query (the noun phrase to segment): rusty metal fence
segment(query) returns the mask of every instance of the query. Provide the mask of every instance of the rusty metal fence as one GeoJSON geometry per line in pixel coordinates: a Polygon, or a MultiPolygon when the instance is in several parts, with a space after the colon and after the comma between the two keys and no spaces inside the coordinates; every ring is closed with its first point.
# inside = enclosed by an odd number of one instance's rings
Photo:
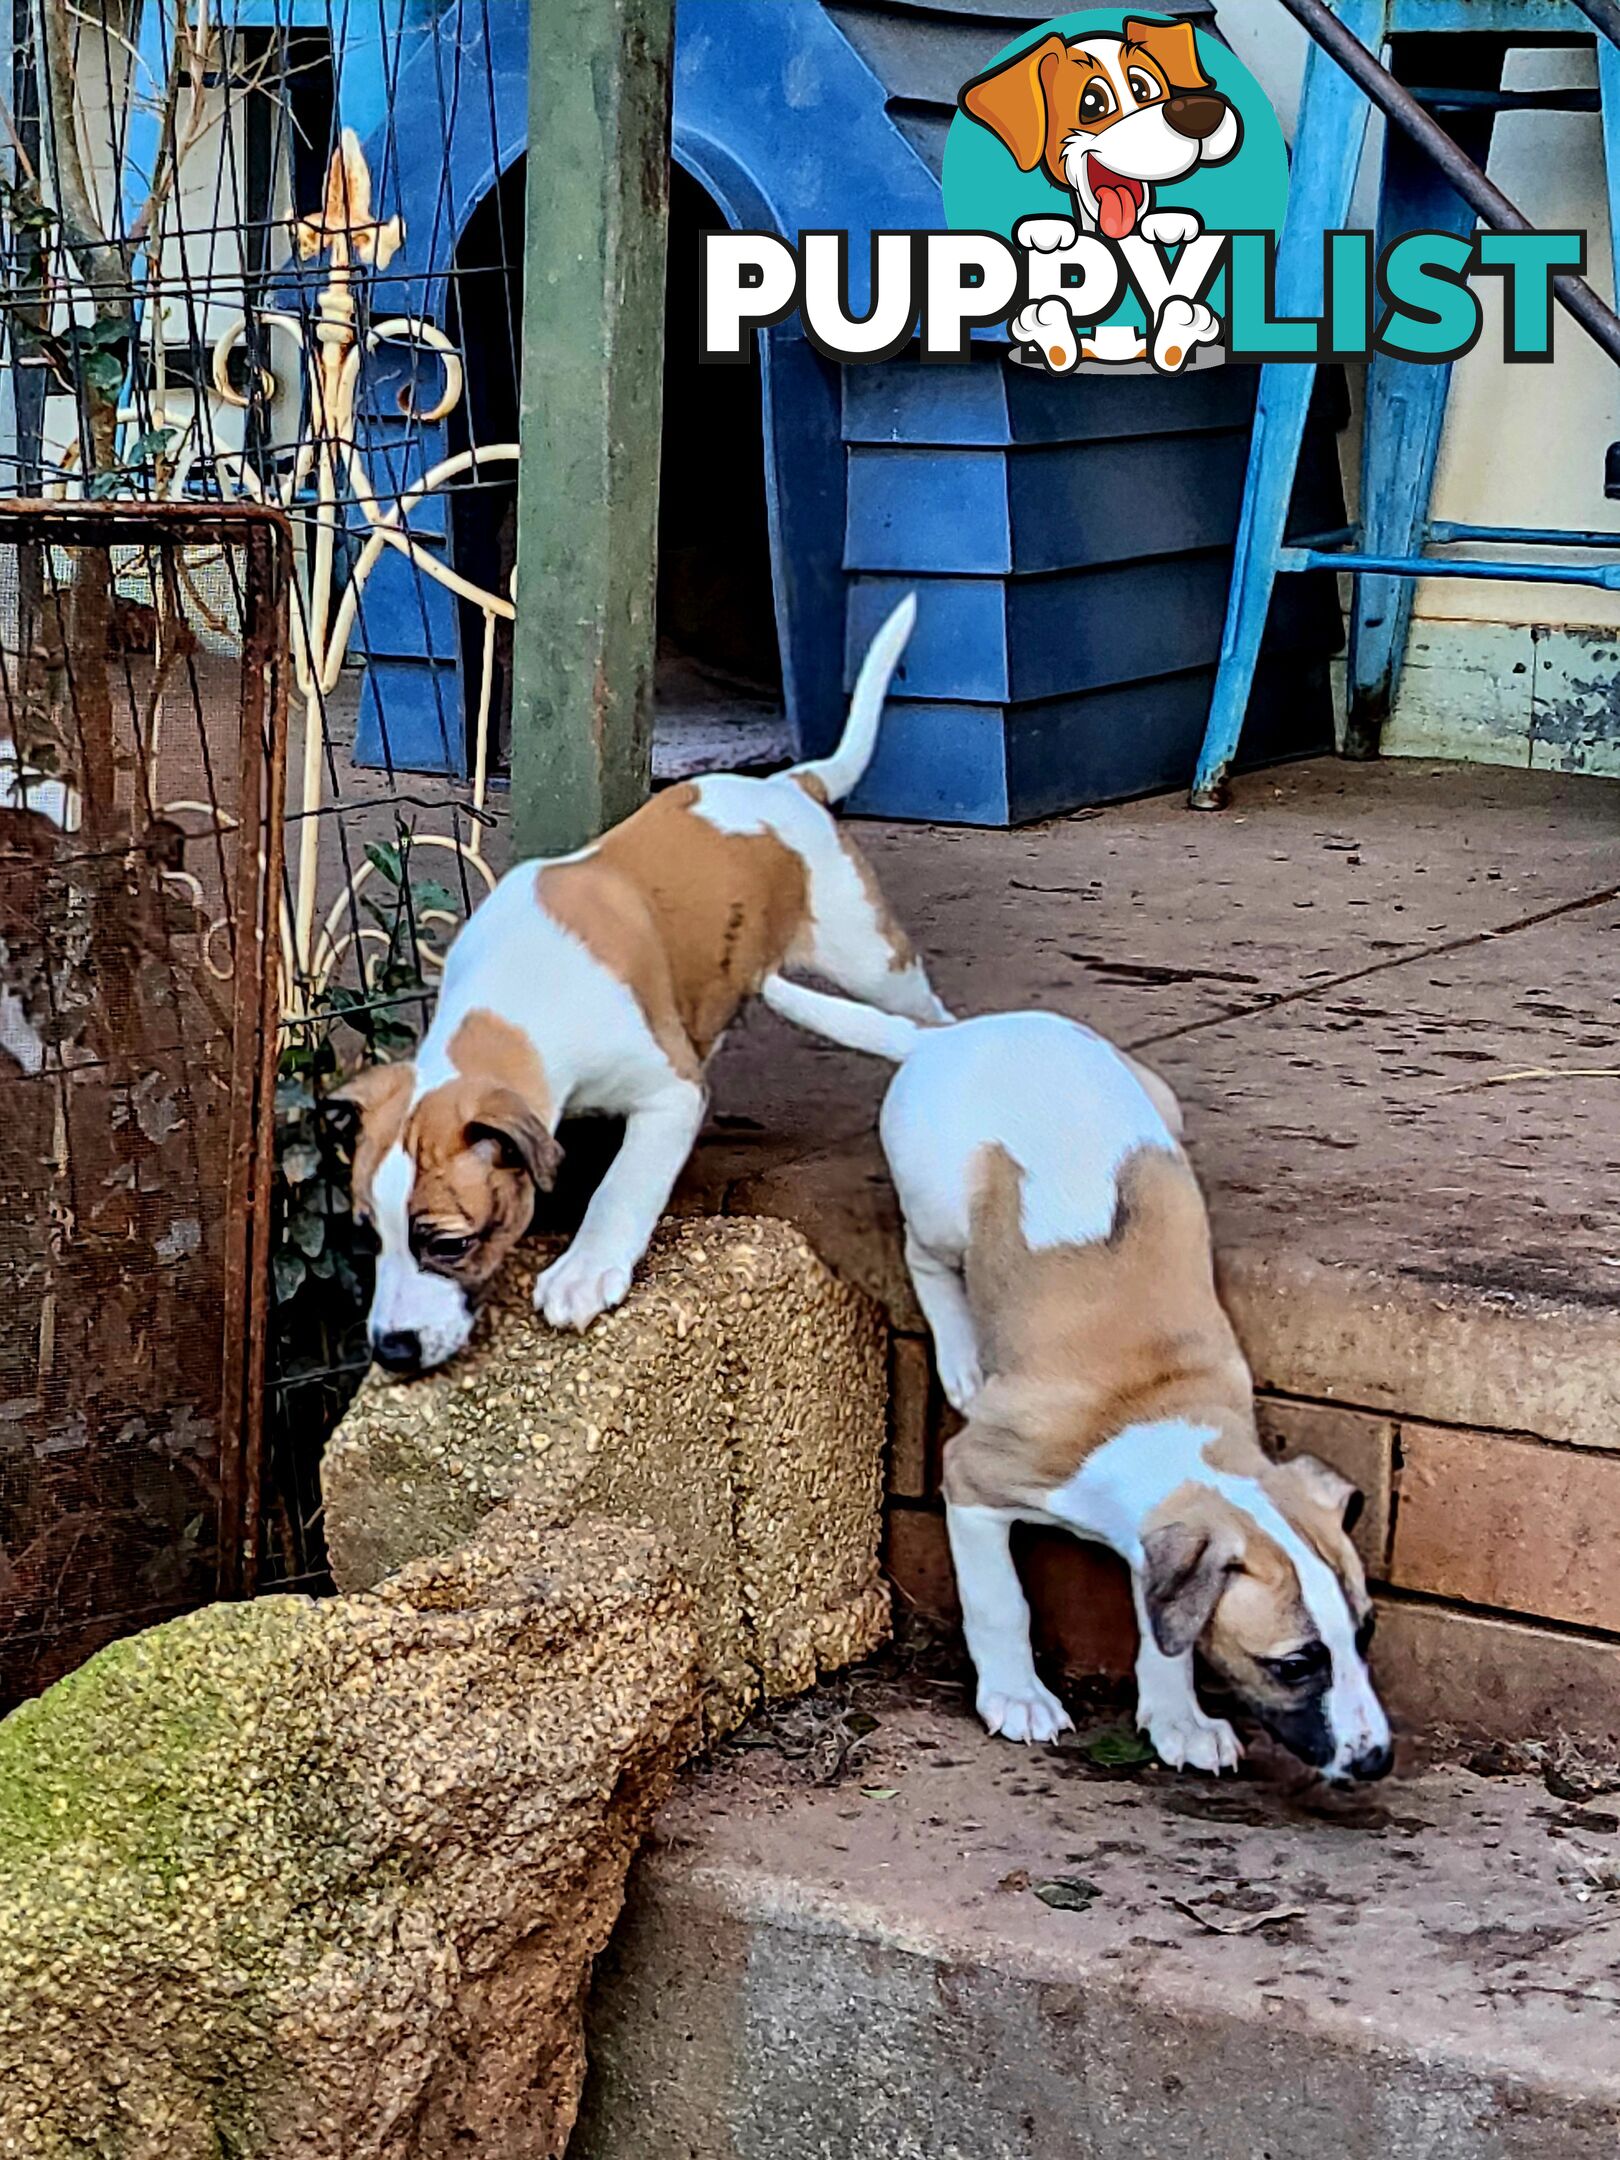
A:
{"type": "Polygon", "coordinates": [[[78,503],[0,503],[0,1708],[48,1683],[110,1637],[255,1581],[270,1268],[271,1097],[277,1052],[276,951],[280,895],[290,531],[281,516],[254,508],[78,503]]]}

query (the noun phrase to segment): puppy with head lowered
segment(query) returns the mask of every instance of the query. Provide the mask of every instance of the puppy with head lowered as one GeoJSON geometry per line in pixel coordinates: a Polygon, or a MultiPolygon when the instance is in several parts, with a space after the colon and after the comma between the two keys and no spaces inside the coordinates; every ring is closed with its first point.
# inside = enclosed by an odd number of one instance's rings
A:
{"type": "Polygon", "coordinates": [[[900,1063],[881,1113],[881,1135],[904,1214],[907,1262],[934,1339],[942,1389],[967,1422],[945,1451],[946,1515],[981,1717],[989,1729],[1023,1741],[1050,1741],[1070,1720],[1034,1671],[1027,1609],[1009,1549],[1014,1522],[1050,1523],[1111,1547],[1129,1562],[1139,1626],[1138,1722],[1165,1763],[1214,1771],[1235,1767],[1242,1749],[1230,1724],[1203,1711],[1193,1684],[1196,1650],[1270,1733],[1331,1781],[1374,1780],[1391,1768],[1390,1728],[1366,1668],[1373,1614],[1349,1531],[1361,1496],[1317,1458],[1273,1462],[1258,1444],[1250,1373],[1216,1293],[1205,1204],[1179,1142],[1179,1110],[1169,1089],[1089,1030],[1052,1014],[1012,1013],[923,1027],[774,979],[761,993],[774,1010],[821,1035],[900,1063]]]}
{"type": "Polygon", "coordinates": [[[881,627],[860,669],[844,734],[832,755],[764,780],[717,774],[669,788],[578,854],[515,867],[474,913],[450,950],[435,1015],[413,1064],[370,1067],[337,1092],[361,1110],[354,1174],[356,1211],[372,1220],[381,1245],[369,1328],[376,1361],[401,1376],[442,1364],[468,1340],[481,1295],[529,1224],[536,1192],[550,1187],[560,1155],[553,1131],[567,1111],[623,1115],[626,1134],[569,1247],[538,1279],[534,1301],[550,1325],[580,1329],[622,1300],[705,1115],[704,1065],[744,1001],[783,964],[807,965],[873,1005],[928,1021],[947,1017],[865,861],[828,813],[858,782],[872,756],[887,686],[915,619],[909,596],[881,627]]]}

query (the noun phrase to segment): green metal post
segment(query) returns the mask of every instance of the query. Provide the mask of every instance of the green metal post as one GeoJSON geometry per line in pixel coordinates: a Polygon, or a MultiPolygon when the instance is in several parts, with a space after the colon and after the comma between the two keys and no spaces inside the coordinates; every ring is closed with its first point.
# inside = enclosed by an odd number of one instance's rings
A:
{"type": "Polygon", "coordinates": [[[639,805],[649,786],[674,0],[531,0],[527,182],[516,603],[513,643],[512,794],[515,842],[525,856],[572,850],[639,805]]]}

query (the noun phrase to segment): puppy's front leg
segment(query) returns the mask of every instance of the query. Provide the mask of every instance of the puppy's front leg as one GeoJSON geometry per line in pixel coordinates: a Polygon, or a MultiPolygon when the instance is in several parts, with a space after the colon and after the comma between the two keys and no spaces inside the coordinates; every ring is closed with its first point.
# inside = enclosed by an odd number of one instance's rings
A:
{"type": "Polygon", "coordinates": [[[538,1277],[534,1302],[550,1326],[583,1330],[595,1317],[621,1302],[701,1127],[705,1105],[704,1090],[689,1081],[676,1081],[629,1115],[621,1148],[589,1203],[581,1226],[568,1250],[538,1277]]]}
{"type": "Polygon", "coordinates": [[[977,1678],[976,1708],[988,1731],[1021,1742],[1049,1742],[1072,1723],[1060,1702],[1040,1681],[1035,1671],[1029,1631],[1029,1612],[1009,1549],[1012,1517],[998,1509],[946,1502],[947,1529],[963,1616],[964,1633],[977,1678]]]}
{"type": "Polygon", "coordinates": [[[1156,1643],[1141,1584],[1133,1569],[1132,1588],[1140,1638],[1136,1667],[1138,1728],[1144,1731],[1162,1762],[1172,1768],[1191,1767],[1215,1773],[1237,1767],[1244,1750],[1227,1720],[1209,1718],[1198,1701],[1193,1680],[1193,1652],[1170,1656],[1161,1651],[1156,1643]]]}

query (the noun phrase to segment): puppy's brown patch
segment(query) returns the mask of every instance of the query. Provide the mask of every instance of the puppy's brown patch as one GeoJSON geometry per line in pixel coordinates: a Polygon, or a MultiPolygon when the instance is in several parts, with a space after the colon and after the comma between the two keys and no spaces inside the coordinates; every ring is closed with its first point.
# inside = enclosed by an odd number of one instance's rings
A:
{"type": "Polygon", "coordinates": [[[844,827],[836,828],[838,843],[860,880],[880,936],[890,949],[890,972],[899,972],[913,965],[916,959],[915,950],[907,934],[893,913],[871,864],[844,827]]]}
{"type": "Polygon", "coordinates": [[[364,1067],[333,1092],[331,1101],[356,1105],[361,1117],[354,1151],[352,1181],[355,1204],[363,1211],[370,1209],[373,1180],[385,1156],[399,1137],[415,1082],[415,1066],[407,1063],[364,1067]]]}
{"type": "Polygon", "coordinates": [[[547,1077],[536,1047],[524,1030],[484,1008],[474,1008],[461,1019],[447,1048],[450,1061],[464,1077],[481,1078],[507,1088],[531,1105],[538,1117],[549,1127],[554,1107],[547,1077]]]}
{"type": "Polygon", "coordinates": [[[1031,1250],[1024,1235],[1021,1208],[1023,1173],[1001,1146],[982,1150],[972,1217],[966,1285],[989,1381],[962,1435],[951,1445],[949,1497],[991,1504],[1039,1500],[1070,1477],[1089,1453],[1131,1424],[1191,1416],[1239,1439],[1254,1427],[1250,1373],[1215,1291],[1207,1218],[1192,1170],[1178,1151],[1141,1148],[1120,1169],[1115,1223],[1107,1240],[1031,1250]]]}
{"type": "Polygon", "coordinates": [[[591,854],[576,861],[541,866],[536,887],[542,907],[631,988],[656,1039],[678,1071],[692,1079],[739,1007],[784,960],[807,921],[807,879],[802,859],[773,833],[722,833],[697,812],[698,790],[689,782],[662,792],[604,837],[591,854]]]}
{"type": "Polygon", "coordinates": [[[503,1079],[473,1071],[430,1090],[410,1111],[400,1139],[414,1166],[409,1206],[412,1240],[423,1250],[424,1264],[433,1265],[431,1242],[434,1237],[469,1237],[477,1241],[465,1255],[438,1269],[473,1290],[490,1280],[530,1225],[536,1191],[549,1186],[561,1153],[547,1131],[542,1110],[503,1079]]]}

